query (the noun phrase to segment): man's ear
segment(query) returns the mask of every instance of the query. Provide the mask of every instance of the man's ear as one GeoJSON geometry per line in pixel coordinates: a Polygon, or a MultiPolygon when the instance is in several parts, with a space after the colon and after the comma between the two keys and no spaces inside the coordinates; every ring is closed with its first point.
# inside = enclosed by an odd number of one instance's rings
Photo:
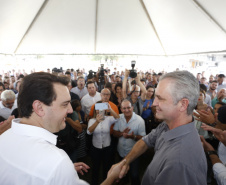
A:
{"type": "Polygon", "coordinates": [[[41,101],[37,100],[35,100],[32,105],[33,109],[34,112],[40,117],[44,116],[45,114],[45,112],[43,108],[43,103],[41,101]]]}
{"type": "Polygon", "coordinates": [[[179,108],[181,112],[187,111],[187,109],[189,104],[189,100],[185,98],[184,98],[180,100],[180,108],[179,108]]]}

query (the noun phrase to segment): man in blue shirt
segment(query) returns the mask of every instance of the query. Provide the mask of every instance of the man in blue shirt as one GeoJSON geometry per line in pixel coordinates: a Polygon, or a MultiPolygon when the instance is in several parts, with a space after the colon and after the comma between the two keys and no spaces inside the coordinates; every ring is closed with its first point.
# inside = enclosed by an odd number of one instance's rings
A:
{"type": "MultiPolygon", "coordinates": [[[[113,130],[113,134],[114,136],[119,138],[118,147],[117,147],[120,157],[123,158],[129,153],[137,141],[146,135],[144,121],[140,116],[133,112],[133,107],[128,99],[124,99],[121,105],[121,110],[123,114],[120,114],[120,118],[119,119],[115,124],[113,130]]],[[[130,165],[131,183],[132,185],[136,185],[140,184],[139,175],[139,163],[138,159],[135,159],[130,165]]]]}

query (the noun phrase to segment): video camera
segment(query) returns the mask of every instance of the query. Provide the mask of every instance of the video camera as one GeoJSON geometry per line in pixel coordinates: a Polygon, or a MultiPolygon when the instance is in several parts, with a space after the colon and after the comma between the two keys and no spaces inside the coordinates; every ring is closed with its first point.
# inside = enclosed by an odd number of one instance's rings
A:
{"type": "Polygon", "coordinates": [[[55,73],[59,73],[63,72],[63,70],[61,66],[60,69],[59,69],[55,67],[55,68],[52,69],[52,72],[55,73]]]}
{"type": "Polygon", "coordinates": [[[100,67],[98,82],[99,82],[98,91],[101,92],[101,91],[104,87],[105,83],[105,72],[107,72],[106,68],[105,70],[104,68],[104,64],[101,64],[101,69],[100,67]]]}
{"type": "Polygon", "coordinates": [[[88,79],[92,79],[96,74],[96,72],[95,72],[91,70],[90,69],[88,76],[87,75],[88,79]]]}
{"type": "Polygon", "coordinates": [[[105,73],[103,73],[108,71],[105,69],[104,68],[104,64],[101,64],[101,69],[100,67],[99,75],[100,77],[104,77],[105,73]]]}
{"type": "Polygon", "coordinates": [[[136,78],[137,76],[137,72],[134,68],[136,63],[136,61],[131,61],[131,65],[132,69],[131,68],[129,76],[132,78],[136,78]]]}

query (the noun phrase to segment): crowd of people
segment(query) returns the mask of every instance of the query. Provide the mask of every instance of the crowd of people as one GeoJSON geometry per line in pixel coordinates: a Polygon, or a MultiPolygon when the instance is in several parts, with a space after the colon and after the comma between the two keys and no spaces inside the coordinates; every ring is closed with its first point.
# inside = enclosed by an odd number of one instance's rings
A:
{"type": "Polygon", "coordinates": [[[180,184],[205,185],[215,178],[218,184],[226,184],[226,141],[225,127],[226,121],[224,115],[226,108],[226,86],[224,74],[212,75],[207,79],[204,74],[198,73],[196,77],[188,71],[176,71],[169,73],[144,73],[140,72],[133,76],[129,70],[111,72],[105,69],[101,75],[101,69],[95,74],[91,72],[87,74],[83,71],[69,69],[65,71],[54,69],[52,71],[24,74],[17,73],[10,75],[6,73],[0,76],[0,162],[4,167],[1,171],[0,184],[14,184],[25,176],[26,180],[25,184],[77,184],[87,184],[79,179],[76,171],[82,174],[88,171],[92,172],[90,183],[96,185],[104,180],[103,184],[110,184],[116,180],[120,179],[119,183],[124,184],[129,183],[133,185],[145,184],[180,184]],[[150,148],[154,148],[155,154],[141,181],[139,167],[141,155],[150,148]],[[10,176],[12,172],[19,175],[10,176]],[[31,167],[35,162],[35,170],[31,167]],[[92,159],[90,165],[89,162],[88,158],[92,159]],[[123,161],[115,165],[112,164],[123,161]]]}

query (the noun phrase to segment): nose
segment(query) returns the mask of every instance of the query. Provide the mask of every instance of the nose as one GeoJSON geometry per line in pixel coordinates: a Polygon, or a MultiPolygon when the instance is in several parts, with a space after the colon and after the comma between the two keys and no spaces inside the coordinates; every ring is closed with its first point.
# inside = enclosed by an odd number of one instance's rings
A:
{"type": "Polygon", "coordinates": [[[154,100],[152,107],[153,106],[157,106],[158,104],[157,96],[154,100]]]}
{"type": "Polygon", "coordinates": [[[68,109],[68,113],[72,113],[73,111],[71,104],[69,102],[68,106],[69,105],[68,109]]]}

